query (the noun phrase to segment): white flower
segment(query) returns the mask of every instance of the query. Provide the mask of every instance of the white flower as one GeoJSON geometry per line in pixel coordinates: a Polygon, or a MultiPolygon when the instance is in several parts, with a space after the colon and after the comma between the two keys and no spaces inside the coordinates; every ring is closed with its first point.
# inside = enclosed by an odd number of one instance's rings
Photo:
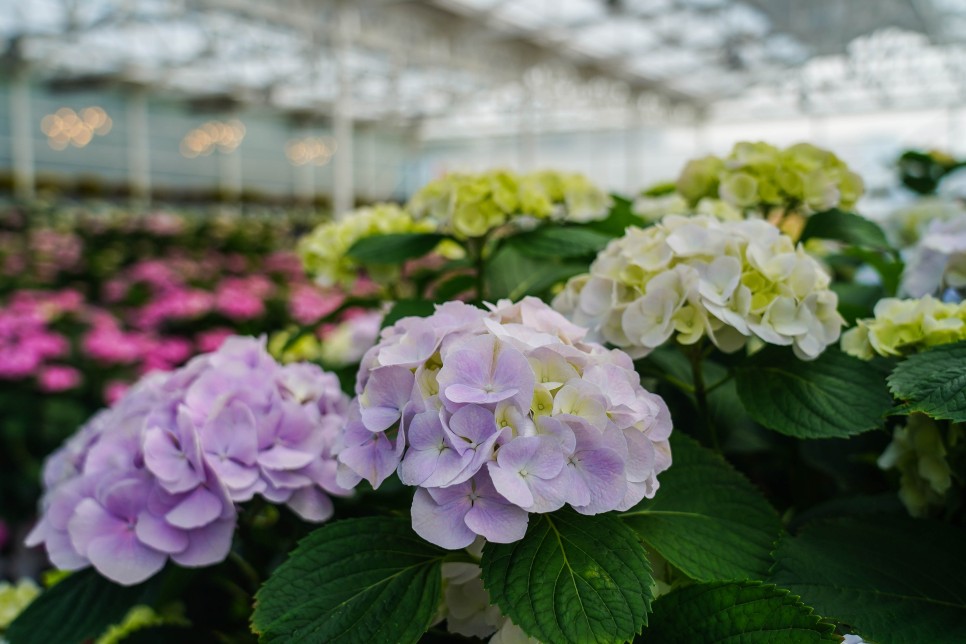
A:
{"type": "Polygon", "coordinates": [[[920,297],[926,295],[938,295],[948,288],[958,289],[966,287],[966,215],[947,221],[936,221],[932,222],[918,244],[910,250],[906,266],[901,281],[901,291],[912,297],[920,297]]]}
{"type": "Polygon", "coordinates": [[[723,351],[738,350],[753,336],[772,344],[791,346],[801,359],[814,359],[830,344],[837,342],[844,321],[837,311],[837,296],[828,287],[831,280],[819,263],[772,225],[760,220],[722,221],[707,215],[686,216],[670,215],[657,224],[645,229],[630,227],[624,237],[613,241],[598,255],[588,274],[573,278],[554,301],[554,307],[590,330],[588,340],[605,340],[639,358],[672,338],[683,344],[691,344],[706,336],[723,351]]]}

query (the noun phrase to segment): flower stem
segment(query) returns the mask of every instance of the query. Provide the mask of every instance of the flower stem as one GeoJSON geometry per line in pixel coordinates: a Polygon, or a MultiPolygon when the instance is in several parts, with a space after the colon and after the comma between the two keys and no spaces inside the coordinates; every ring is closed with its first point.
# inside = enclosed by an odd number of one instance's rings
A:
{"type": "Polygon", "coordinates": [[[689,354],[694,384],[694,391],[699,419],[700,427],[705,439],[717,453],[721,453],[721,449],[716,426],[712,421],[708,401],[708,391],[704,381],[702,365],[703,357],[703,349],[700,343],[693,346],[689,354]]]}
{"type": "Polygon", "coordinates": [[[486,237],[467,239],[467,248],[473,261],[476,281],[475,289],[476,291],[476,300],[482,302],[485,298],[485,268],[484,249],[486,242],[486,237]]]}

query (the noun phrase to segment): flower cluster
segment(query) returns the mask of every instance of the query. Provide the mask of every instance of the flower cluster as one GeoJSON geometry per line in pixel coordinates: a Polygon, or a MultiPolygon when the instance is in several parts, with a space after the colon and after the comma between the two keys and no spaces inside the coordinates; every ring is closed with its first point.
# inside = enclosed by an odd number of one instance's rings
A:
{"type": "Polygon", "coordinates": [[[516,304],[501,302],[488,312],[460,302],[447,302],[426,318],[406,317],[383,331],[381,341],[364,356],[356,385],[357,397],[350,409],[339,459],[338,482],[348,488],[366,478],[375,488],[395,471],[404,484],[417,487],[412,508],[413,527],[422,537],[446,549],[467,547],[479,535],[493,542],[514,542],[524,535],[530,512],[545,513],[569,505],[585,515],[629,508],[658,490],[657,474],[670,466],[670,416],[662,399],[644,390],[627,354],[582,341],[585,332],[533,297],[516,304]]]}
{"type": "Polygon", "coordinates": [[[883,228],[889,236],[892,244],[899,248],[905,248],[916,245],[933,221],[945,222],[962,217],[966,217],[966,210],[958,201],[936,197],[923,197],[896,210],[888,215],[882,223],[883,228]]]}
{"type": "Polygon", "coordinates": [[[359,362],[363,356],[377,341],[384,313],[378,310],[350,309],[345,312],[342,321],[336,324],[327,324],[318,328],[315,333],[299,333],[298,329],[292,328],[274,333],[269,337],[268,346],[269,351],[275,358],[284,363],[300,361],[320,361],[327,367],[333,368],[346,367],[359,362]]]}
{"type": "Polygon", "coordinates": [[[689,162],[677,180],[678,192],[693,205],[707,197],[720,199],[742,210],[754,209],[764,211],[772,207],[803,209],[807,212],[823,211],[834,207],[849,208],[863,195],[864,189],[862,179],[832,152],[807,144],[797,144],[783,150],[765,143],[740,142],[736,144],[729,155],[723,159],[711,156],[689,162]]]}
{"type": "Polygon", "coordinates": [[[525,175],[500,170],[474,174],[452,173],[427,184],[412,198],[407,207],[416,218],[435,220],[441,230],[462,239],[481,237],[517,217],[585,222],[605,217],[610,207],[610,197],[581,175],[545,171],[525,175]]]}
{"type": "Polygon", "coordinates": [[[538,644],[538,640],[529,637],[495,606],[491,604],[489,594],[485,589],[481,577],[481,567],[477,563],[447,562],[442,564],[443,597],[438,617],[445,620],[447,631],[469,637],[483,638],[490,637],[489,644],[538,644]]]}
{"type": "Polygon", "coordinates": [[[41,589],[32,579],[26,578],[13,585],[7,582],[0,582],[0,635],[16,618],[40,594],[41,589]]]}
{"type": "Polygon", "coordinates": [[[938,220],[931,223],[917,244],[909,250],[909,256],[901,281],[901,291],[912,297],[920,297],[926,295],[938,295],[949,289],[957,290],[966,288],[966,215],[945,221],[938,220]]]}
{"type": "Polygon", "coordinates": [[[797,357],[815,359],[826,346],[837,341],[844,321],[837,311],[837,295],[828,288],[830,278],[815,260],[772,225],[760,220],[725,222],[706,216],[669,216],[648,229],[629,227],[624,236],[611,242],[592,263],[590,273],[572,278],[552,304],[577,324],[591,328],[590,337],[622,348],[638,358],[674,337],[682,344],[693,344],[706,336],[723,351],[737,351],[753,336],[775,345],[793,345],[797,357]]]}
{"type": "Polygon", "coordinates": [[[945,303],[930,296],[917,299],[886,298],[879,301],[874,308],[874,318],[857,320],[857,326],[845,332],[841,339],[841,350],[854,356],[868,360],[876,354],[884,356],[898,356],[916,352],[932,346],[966,340],[966,303],[945,303]]]}
{"type": "MultiPolygon", "coordinates": [[[[409,213],[392,204],[378,204],[371,207],[360,208],[336,220],[322,224],[300,240],[297,249],[307,271],[323,286],[341,285],[350,289],[357,279],[360,266],[346,254],[357,241],[372,236],[390,234],[435,231],[435,225],[429,221],[417,221],[409,213]]],[[[388,265],[385,270],[393,272],[387,276],[371,275],[378,281],[392,278],[399,269],[388,265]]]]}
{"type": "Polygon", "coordinates": [[[13,294],[6,306],[0,308],[0,380],[17,380],[34,377],[41,391],[52,393],[74,388],[81,383],[81,373],[73,367],[59,362],[70,355],[70,344],[68,338],[51,327],[51,322],[63,315],[77,311],[81,307],[82,298],[78,292],[71,290],[52,292],[24,291],[13,294]]]}
{"type": "MultiPolygon", "coordinates": [[[[877,461],[879,467],[886,470],[896,468],[900,474],[900,486],[899,497],[911,515],[919,517],[926,515],[929,509],[943,504],[945,495],[952,485],[952,472],[947,457],[947,453],[939,423],[923,414],[912,413],[905,424],[895,429],[892,441],[877,461]]],[[[954,424],[952,428],[962,439],[962,427],[954,424]]]]}
{"type": "Polygon", "coordinates": [[[30,545],[45,544],[53,564],[70,571],[92,565],[103,575],[122,584],[136,584],[159,571],[168,558],[184,566],[206,566],[222,560],[229,550],[236,521],[235,503],[248,501],[258,494],[273,503],[284,503],[308,521],[323,521],[333,512],[329,494],[347,493],[335,481],[337,443],[348,403],[335,376],[309,364],[279,365],[266,353],[263,341],[235,336],[224,343],[219,351],[197,357],[176,372],[151,374],[128,391],[114,406],[98,414],[45,463],[43,516],[27,540],[30,545]]]}

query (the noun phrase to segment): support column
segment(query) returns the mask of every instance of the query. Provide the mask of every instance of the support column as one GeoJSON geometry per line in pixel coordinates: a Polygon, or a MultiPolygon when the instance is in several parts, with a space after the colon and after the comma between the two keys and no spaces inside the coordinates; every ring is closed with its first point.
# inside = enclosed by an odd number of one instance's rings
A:
{"type": "Polygon", "coordinates": [[[139,86],[131,89],[127,96],[128,163],[128,178],[130,194],[134,201],[145,204],[150,202],[151,190],[150,154],[147,89],[139,86]]]}
{"type": "Polygon", "coordinates": [[[524,90],[524,99],[519,117],[518,146],[518,164],[522,172],[527,172],[535,169],[537,150],[536,117],[532,90],[525,85],[524,90]]]}
{"type": "Polygon", "coordinates": [[[352,79],[348,64],[348,58],[351,45],[351,31],[354,27],[349,7],[341,3],[334,35],[337,78],[337,92],[333,108],[333,133],[337,147],[333,160],[333,217],[338,218],[351,211],[354,205],[354,184],[352,79]]]}
{"type": "Polygon", "coordinates": [[[636,97],[632,97],[626,108],[624,141],[625,181],[624,189],[627,194],[631,194],[642,188],[644,179],[641,158],[642,147],[641,138],[642,120],[636,97]]]}
{"type": "Polygon", "coordinates": [[[237,202],[240,198],[243,184],[241,155],[240,146],[229,152],[219,152],[220,186],[223,200],[230,202],[237,202]]]}
{"type": "Polygon", "coordinates": [[[30,80],[28,69],[22,67],[14,71],[10,89],[10,118],[12,145],[14,193],[19,199],[31,199],[35,193],[35,173],[33,143],[34,125],[31,121],[30,80]]]}

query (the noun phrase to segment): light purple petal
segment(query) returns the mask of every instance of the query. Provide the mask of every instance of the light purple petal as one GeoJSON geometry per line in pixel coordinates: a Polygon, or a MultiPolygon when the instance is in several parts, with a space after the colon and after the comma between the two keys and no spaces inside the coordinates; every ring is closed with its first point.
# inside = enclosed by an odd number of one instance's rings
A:
{"type": "Polygon", "coordinates": [[[211,523],[220,517],[224,510],[222,499],[205,486],[200,486],[191,492],[170,511],[165,515],[165,519],[174,526],[184,529],[191,529],[201,527],[211,523]]]}
{"type": "Polygon", "coordinates": [[[188,567],[200,567],[212,565],[223,561],[230,551],[236,520],[233,515],[231,518],[218,520],[202,528],[196,529],[189,532],[189,546],[182,552],[171,555],[172,560],[181,565],[188,567]]]}
{"type": "Polygon", "coordinates": [[[334,512],[333,504],[330,498],[315,487],[304,487],[294,492],[286,504],[303,519],[310,522],[322,522],[331,517],[334,512]]]}
{"type": "Polygon", "coordinates": [[[413,499],[412,512],[412,526],[415,532],[428,541],[443,548],[454,550],[467,547],[474,541],[477,535],[463,522],[467,512],[471,508],[469,497],[465,496],[444,505],[439,505],[425,488],[418,488],[413,499]]]}
{"type": "Polygon", "coordinates": [[[147,546],[140,542],[133,530],[120,533],[112,533],[93,539],[87,550],[87,555],[94,567],[104,576],[122,585],[135,585],[147,579],[162,569],[167,558],[165,554],[147,546]]]}
{"type": "Polygon", "coordinates": [[[388,429],[400,419],[402,410],[412,397],[415,380],[413,373],[407,368],[396,366],[375,368],[371,373],[362,396],[361,417],[363,425],[371,432],[380,432],[388,429]]]}
{"type": "Polygon", "coordinates": [[[527,511],[509,502],[496,491],[485,471],[473,481],[476,487],[471,509],[466,514],[464,521],[471,530],[490,541],[498,543],[510,543],[522,539],[526,531],[529,516],[527,511]]]}
{"type": "Polygon", "coordinates": [[[209,462],[217,460],[231,460],[243,465],[253,465],[257,454],[257,444],[256,421],[252,411],[243,403],[237,400],[233,400],[223,408],[203,426],[200,435],[202,448],[209,456],[209,462]]]}
{"type": "Polygon", "coordinates": [[[144,544],[159,551],[170,554],[184,551],[187,547],[189,542],[187,533],[183,530],[173,526],[162,518],[145,511],[138,518],[135,528],[135,532],[139,540],[144,544]]]}

